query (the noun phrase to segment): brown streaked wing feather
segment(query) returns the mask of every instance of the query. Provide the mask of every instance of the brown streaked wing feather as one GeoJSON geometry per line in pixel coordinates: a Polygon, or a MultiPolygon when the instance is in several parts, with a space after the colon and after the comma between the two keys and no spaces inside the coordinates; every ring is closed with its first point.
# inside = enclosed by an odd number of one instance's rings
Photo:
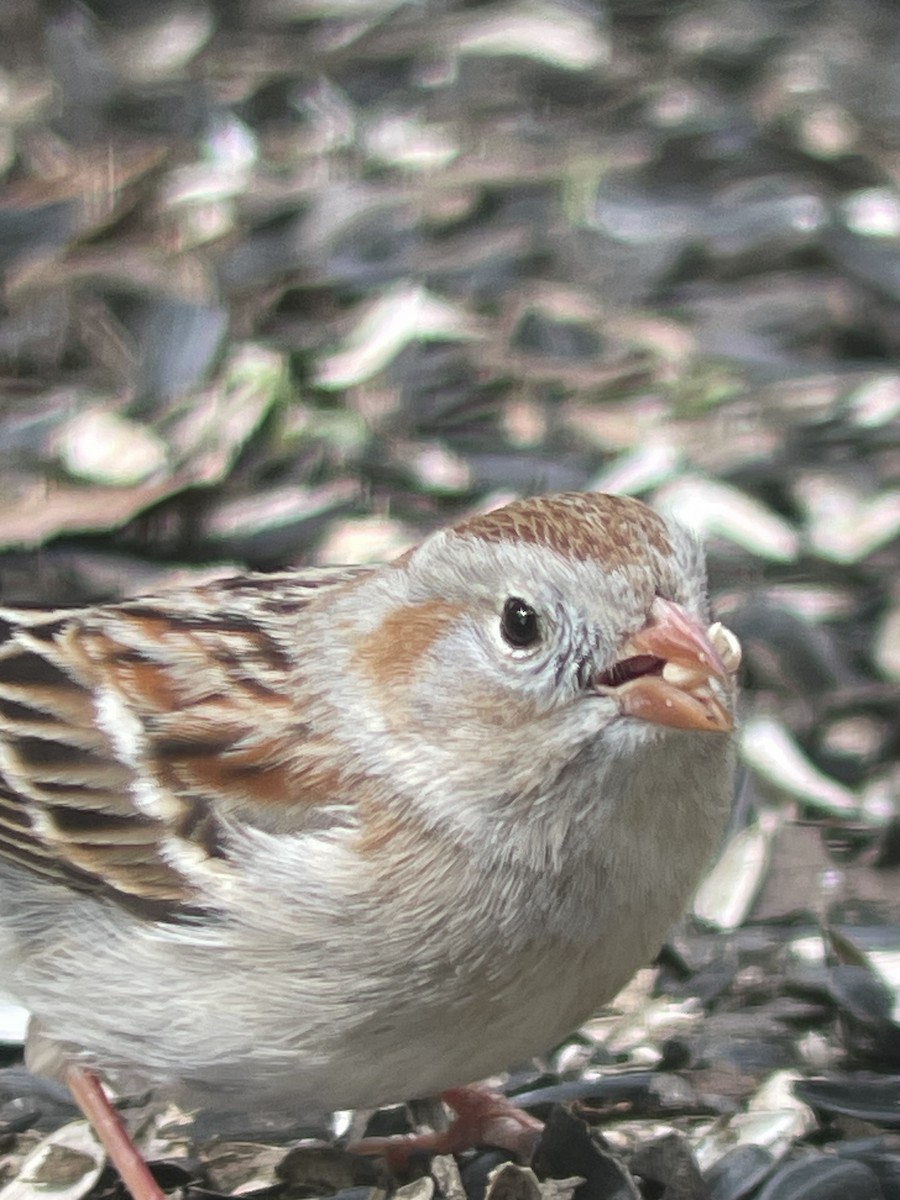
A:
{"type": "Polygon", "coordinates": [[[95,682],[70,655],[78,619],[66,613],[5,613],[5,638],[0,644],[0,856],[53,880],[80,890],[101,890],[152,903],[178,904],[190,899],[190,890],[181,876],[159,857],[159,824],[134,812],[129,787],[134,775],[116,756],[109,740],[96,725],[92,687],[95,682]]]}
{"type": "Polygon", "coordinates": [[[101,891],[124,903],[170,916],[190,910],[196,889],[172,861],[171,844],[179,839],[208,857],[222,857],[223,835],[217,814],[237,816],[271,828],[311,825],[322,819],[309,809],[334,801],[340,782],[333,762],[298,718],[284,684],[291,668],[286,620],[319,594],[369,573],[370,567],[224,580],[200,589],[76,612],[0,611],[0,856],[79,890],[101,891]],[[98,719],[97,699],[104,691],[119,698],[125,719],[121,728],[106,730],[98,719]],[[138,805],[132,787],[140,776],[153,781],[161,815],[138,805]],[[138,721],[129,729],[128,713],[138,721]]]}

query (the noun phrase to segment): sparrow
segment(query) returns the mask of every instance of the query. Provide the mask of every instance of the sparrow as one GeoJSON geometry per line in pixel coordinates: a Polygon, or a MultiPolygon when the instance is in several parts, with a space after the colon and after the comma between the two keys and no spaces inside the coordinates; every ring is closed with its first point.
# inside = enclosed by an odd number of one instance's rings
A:
{"type": "Polygon", "coordinates": [[[187,1106],[328,1112],[445,1093],[463,1121],[508,1117],[502,1103],[465,1086],[560,1042],[656,953],[720,840],[732,796],[738,640],[708,615],[703,553],[691,533],[634,499],[593,492],[526,498],[435,533],[388,565],[340,567],[238,577],[125,602],[73,610],[0,609],[0,962],[7,985],[32,1014],[27,1062],[66,1081],[137,1200],[157,1200],[162,1194],[128,1138],[102,1085],[163,1089],[187,1106]]]}

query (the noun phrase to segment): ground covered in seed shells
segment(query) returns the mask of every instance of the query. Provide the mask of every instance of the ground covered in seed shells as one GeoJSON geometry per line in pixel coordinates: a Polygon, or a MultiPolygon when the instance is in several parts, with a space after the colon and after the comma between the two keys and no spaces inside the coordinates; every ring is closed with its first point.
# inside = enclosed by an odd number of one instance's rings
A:
{"type": "MultiPolygon", "coordinates": [[[[212,1193],[375,1200],[399,1184],[408,1199],[741,1200],[900,1198],[899,828],[900,560],[900,12],[890,0],[76,0],[5,0],[0,9],[0,595],[4,602],[82,602],[117,597],[224,568],[385,558],[440,524],[521,493],[584,487],[633,492],[697,525],[708,540],[715,608],[744,643],[743,770],[731,834],[689,917],[619,1001],[542,1061],[520,1065],[505,1085],[549,1123],[531,1173],[490,1151],[421,1165],[399,1182],[336,1149],[331,1130],[286,1149],[284,1128],[262,1143],[198,1122],[189,1141],[179,1114],[129,1108],[163,1186],[212,1193]]],[[[22,1072],[17,1011],[0,1001],[0,1198],[111,1196],[117,1187],[62,1095],[22,1072]]],[[[401,1109],[376,1114],[372,1132],[405,1128],[401,1109]]]]}

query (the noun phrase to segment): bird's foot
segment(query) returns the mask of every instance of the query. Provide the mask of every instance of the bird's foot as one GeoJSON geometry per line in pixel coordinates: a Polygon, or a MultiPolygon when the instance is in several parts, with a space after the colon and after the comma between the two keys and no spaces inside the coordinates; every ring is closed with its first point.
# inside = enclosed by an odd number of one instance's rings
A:
{"type": "Polygon", "coordinates": [[[446,1130],[385,1137],[363,1138],[347,1147],[354,1153],[383,1156],[393,1170],[403,1170],[414,1154],[456,1154],[480,1145],[489,1145],[512,1151],[522,1161],[529,1162],[544,1125],[502,1095],[484,1088],[462,1087],[445,1091],[440,1097],[456,1115],[446,1130]]]}

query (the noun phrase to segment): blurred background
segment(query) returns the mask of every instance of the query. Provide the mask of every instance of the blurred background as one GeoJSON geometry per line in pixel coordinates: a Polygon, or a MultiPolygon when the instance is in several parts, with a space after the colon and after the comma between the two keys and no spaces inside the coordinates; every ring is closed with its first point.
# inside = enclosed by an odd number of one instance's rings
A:
{"type": "MultiPolygon", "coordinates": [[[[900,7],[888,0],[314,0],[2,0],[0,25],[0,603],[96,602],[237,569],[389,558],[438,525],[525,493],[594,488],[635,493],[697,528],[708,543],[713,606],[744,642],[743,760],[734,824],[720,862],[658,964],[614,1011],[514,1083],[549,1100],[575,1095],[619,1119],[605,1131],[625,1160],[613,1191],[581,1194],[736,1200],[742,1196],[900,1196],[900,924],[900,769],[900,7]],[[611,1066],[637,1083],[604,1100],[611,1066]],[[658,1082],[672,1076],[682,1089],[667,1109],[658,1082]],[[669,1137],[675,1158],[647,1151],[669,1137]]],[[[0,1102],[22,1105],[15,1066],[0,1072],[0,1102]]],[[[566,1143],[547,1174],[585,1174],[566,1143]]],[[[55,1123],[44,1109],[28,1136],[55,1123]]]]}

